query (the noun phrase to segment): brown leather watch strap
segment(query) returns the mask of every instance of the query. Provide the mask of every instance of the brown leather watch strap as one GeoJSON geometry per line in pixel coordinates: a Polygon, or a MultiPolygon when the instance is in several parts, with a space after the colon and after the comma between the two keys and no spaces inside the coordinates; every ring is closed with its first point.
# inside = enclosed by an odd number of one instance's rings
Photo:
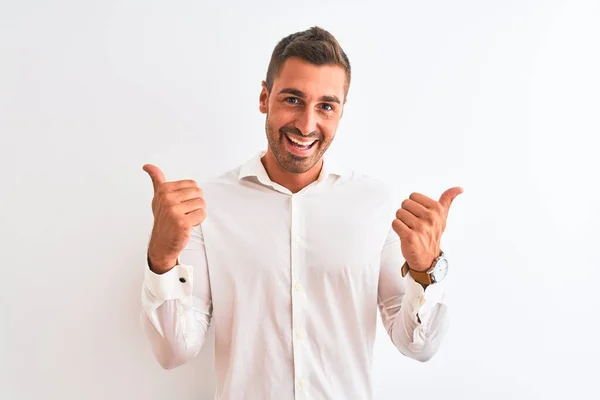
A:
{"type": "Polygon", "coordinates": [[[419,283],[423,284],[428,285],[432,284],[431,275],[425,272],[421,272],[414,270],[410,269],[410,268],[406,260],[402,267],[401,272],[402,270],[402,276],[405,277],[409,271],[414,280],[419,283]]]}

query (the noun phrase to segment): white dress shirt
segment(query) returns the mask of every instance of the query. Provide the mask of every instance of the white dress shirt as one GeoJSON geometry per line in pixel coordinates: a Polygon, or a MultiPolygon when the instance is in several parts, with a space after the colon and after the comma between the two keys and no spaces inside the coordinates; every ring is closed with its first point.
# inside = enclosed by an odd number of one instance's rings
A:
{"type": "Polygon", "coordinates": [[[436,353],[445,330],[447,309],[444,303],[444,282],[428,286],[426,290],[408,275],[404,279],[400,273],[403,262],[399,238],[391,227],[401,200],[391,188],[382,181],[338,166],[326,156],[319,179],[295,194],[270,180],[260,160],[263,150],[243,165],[201,185],[207,205],[207,219],[193,230],[189,243],[180,255],[178,265],[163,275],[153,273],[146,263],[142,294],[142,324],[158,362],[166,369],[177,367],[198,354],[211,323],[215,331],[216,399],[274,399],[372,399],[371,367],[378,308],[387,333],[401,354],[425,362],[436,353]]]}

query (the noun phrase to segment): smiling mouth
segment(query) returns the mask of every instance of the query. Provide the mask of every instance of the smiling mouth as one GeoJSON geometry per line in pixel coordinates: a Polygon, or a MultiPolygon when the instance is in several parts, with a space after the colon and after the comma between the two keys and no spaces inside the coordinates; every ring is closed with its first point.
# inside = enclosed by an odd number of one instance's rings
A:
{"type": "Polygon", "coordinates": [[[287,140],[292,146],[301,150],[307,150],[311,149],[318,140],[316,139],[309,141],[303,141],[296,139],[292,137],[287,134],[283,135],[285,136],[287,140]]]}

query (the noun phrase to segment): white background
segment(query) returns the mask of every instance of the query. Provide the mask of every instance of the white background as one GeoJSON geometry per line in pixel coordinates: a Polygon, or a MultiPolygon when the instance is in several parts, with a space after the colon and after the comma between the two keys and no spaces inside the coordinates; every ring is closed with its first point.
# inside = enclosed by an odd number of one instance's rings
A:
{"type": "Polygon", "coordinates": [[[266,146],[263,115],[258,112],[258,95],[274,45],[287,34],[319,25],[335,34],[349,56],[353,67],[353,80],[345,113],[330,151],[339,161],[396,183],[407,197],[414,190],[436,198],[447,188],[459,184],[466,191],[453,202],[442,244],[450,259],[449,298],[452,313],[451,328],[439,353],[427,364],[411,360],[398,353],[379,324],[373,373],[376,399],[599,399],[600,328],[598,291],[600,206],[598,140],[600,133],[600,4],[596,1],[407,1],[383,3],[351,1],[255,2],[251,5],[193,1],[2,1],[0,8],[0,399],[210,399],[213,390],[212,349],[208,344],[197,359],[172,371],[163,371],[153,357],[138,321],[145,252],[152,222],[150,206],[152,186],[141,165],[152,162],[164,169],[168,180],[207,179],[236,166],[266,146]]]}

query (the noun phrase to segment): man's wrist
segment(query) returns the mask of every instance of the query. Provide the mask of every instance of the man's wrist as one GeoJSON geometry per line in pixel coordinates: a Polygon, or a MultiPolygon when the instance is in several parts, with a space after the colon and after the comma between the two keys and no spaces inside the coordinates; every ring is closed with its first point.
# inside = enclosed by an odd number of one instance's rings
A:
{"type": "Polygon", "coordinates": [[[149,255],[147,255],[147,260],[148,266],[151,271],[159,275],[163,274],[169,271],[174,268],[177,264],[179,260],[157,260],[151,259],[149,255]]]}
{"type": "Polygon", "coordinates": [[[424,271],[418,271],[410,268],[409,264],[405,261],[404,265],[402,267],[402,276],[404,277],[408,274],[410,274],[413,280],[421,285],[424,289],[431,284],[431,277],[424,271]]]}
{"type": "Polygon", "coordinates": [[[422,280],[422,277],[416,274],[413,274],[413,270],[409,270],[409,272],[413,280],[422,286],[424,290],[431,284],[430,282],[426,282],[422,280]]]}
{"type": "Polygon", "coordinates": [[[429,268],[423,271],[410,268],[406,260],[402,268],[402,276],[405,277],[409,272],[414,280],[419,283],[425,288],[429,285],[442,281],[448,273],[448,262],[443,252],[440,249],[440,255],[435,259],[434,259],[429,268]]]}

